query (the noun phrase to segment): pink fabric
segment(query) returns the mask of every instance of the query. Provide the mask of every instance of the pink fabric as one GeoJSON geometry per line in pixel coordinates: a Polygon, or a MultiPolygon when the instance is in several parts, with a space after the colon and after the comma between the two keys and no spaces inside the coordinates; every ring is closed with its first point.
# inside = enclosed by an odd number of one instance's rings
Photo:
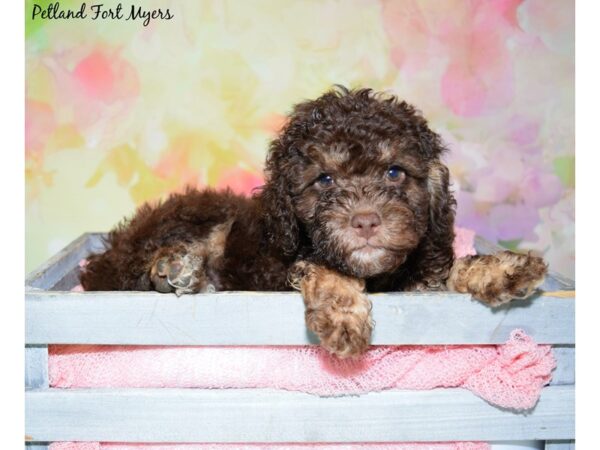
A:
{"type": "Polygon", "coordinates": [[[549,382],[555,363],[550,346],[538,346],[521,331],[515,331],[504,346],[374,346],[359,360],[339,360],[318,346],[192,347],[169,347],[81,345],[49,345],[49,374],[51,387],[60,388],[110,387],[249,388],[271,388],[303,392],[324,396],[352,395],[395,388],[421,390],[442,387],[465,387],[490,402],[502,407],[522,410],[532,408],[537,401],[542,387],[549,382]]]}
{"type": "Polygon", "coordinates": [[[370,444],[314,444],[310,443],[296,444],[127,444],[88,442],[84,443],[78,442],[51,443],[49,450],[314,450],[358,450],[362,449],[369,450],[489,450],[490,446],[486,443],[463,442],[449,443],[390,443],[380,444],[376,443],[370,444]]]}

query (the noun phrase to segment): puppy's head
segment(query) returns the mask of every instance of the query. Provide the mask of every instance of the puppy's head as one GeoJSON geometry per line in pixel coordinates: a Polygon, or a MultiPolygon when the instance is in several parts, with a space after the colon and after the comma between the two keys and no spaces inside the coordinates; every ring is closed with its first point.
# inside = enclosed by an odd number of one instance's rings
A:
{"type": "Polygon", "coordinates": [[[429,129],[426,122],[411,106],[392,97],[385,98],[366,89],[354,91],[338,88],[313,101],[307,101],[296,106],[280,136],[272,142],[266,165],[267,183],[261,194],[271,244],[290,256],[300,252],[350,275],[365,278],[395,271],[424,240],[445,234],[452,236],[453,200],[448,188],[448,169],[438,160],[443,150],[439,137],[429,129]]]}

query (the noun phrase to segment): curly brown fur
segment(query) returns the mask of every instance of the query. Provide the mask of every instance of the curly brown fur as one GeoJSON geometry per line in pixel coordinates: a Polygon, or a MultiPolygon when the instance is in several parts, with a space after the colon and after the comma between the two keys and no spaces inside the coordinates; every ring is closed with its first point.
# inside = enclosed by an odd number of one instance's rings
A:
{"type": "Polygon", "coordinates": [[[459,292],[468,293],[492,306],[498,306],[517,298],[521,299],[529,297],[543,281],[548,268],[542,258],[526,254],[519,254],[508,251],[504,251],[493,255],[471,256],[458,259],[451,270],[447,284],[450,289],[459,292]]]}
{"type": "MultiPolygon", "coordinates": [[[[258,202],[229,192],[201,191],[190,189],[184,194],[173,194],[164,202],[153,205],[147,204],[139,208],[132,219],[124,222],[110,232],[106,240],[107,249],[104,253],[91,256],[80,278],[83,288],[87,290],[152,290],[175,292],[177,288],[168,282],[166,274],[175,270],[180,263],[185,266],[181,268],[184,273],[191,271],[193,276],[188,279],[189,285],[181,286],[179,293],[189,293],[207,290],[283,290],[287,288],[287,265],[263,246],[263,228],[258,202]],[[167,267],[158,267],[161,261],[169,263],[167,267]]],[[[172,278],[183,274],[172,274],[172,278]]]]}
{"type": "Polygon", "coordinates": [[[301,261],[292,267],[290,275],[292,285],[301,291],[305,305],[305,318],[308,329],[318,336],[323,347],[341,358],[360,355],[368,348],[373,327],[373,323],[370,314],[372,304],[365,294],[365,284],[363,280],[343,275],[336,271],[317,265],[301,261]]]}
{"type": "MultiPolygon", "coordinates": [[[[307,306],[307,323],[331,352],[344,356],[363,352],[370,337],[370,318],[364,314],[367,300],[359,285],[370,291],[410,290],[444,290],[453,264],[455,200],[449,188],[449,173],[441,158],[445,150],[439,136],[430,130],[425,119],[409,104],[365,89],[353,91],[340,87],[314,100],[300,103],[292,111],[286,126],[270,146],[266,164],[266,184],[250,199],[224,192],[190,190],[154,206],[143,206],[133,218],[110,233],[105,254],[92,256],[81,280],[86,290],[154,290],[182,293],[212,290],[282,290],[291,288],[286,281],[289,269],[294,266],[296,285],[302,290],[307,306]],[[297,277],[297,273],[306,273],[307,280],[297,277]],[[311,269],[298,272],[299,266],[311,269]]],[[[506,284],[507,265],[492,273],[494,290],[488,287],[467,290],[491,303],[518,296],[524,284],[528,291],[538,281],[506,284]]],[[[471,276],[481,278],[481,271],[461,271],[465,260],[460,260],[453,273],[467,273],[451,280],[452,288],[461,289],[471,276]]],[[[481,259],[481,267],[491,267],[481,259]]]]}
{"type": "Polygon", "coordinates": [[[216,225],[212,228],[206,237],[189,244],[177,244],[171,247],[162,247],[155,254],[150,269],[150,279],[155,290],[165,293],[172,292],[179,296],[186,293],[213,292],[222,288],[219,272],[223,269],[223,256],[228,235],[233,221],[230,220],[224,223],[216,225]]]}

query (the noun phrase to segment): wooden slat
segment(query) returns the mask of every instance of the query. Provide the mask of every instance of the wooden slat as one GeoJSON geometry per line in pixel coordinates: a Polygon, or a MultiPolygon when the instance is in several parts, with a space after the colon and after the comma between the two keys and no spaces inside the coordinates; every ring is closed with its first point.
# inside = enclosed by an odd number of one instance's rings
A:
{"type": "MultiPolygon", "coordinates": [[[[40,289],[50,289],[68,273],[73,270],[81,259],[86,257],[90,252],[90,240],[91,238],[89,234],[84,234],[78,238],[55,255],[49,259],[37,269],[30,273],[25,280],[25,286],[40,289]]],[[[99,239],[99,234],[94,235],[95,240],[99,239]]]]}
{"type": "Polygon", "coordinates": [[[25,443],[25,445],[24,449],[27,450],[48,450],[49,447],[49,443],[45,443],[29,442],[30,443],[25,443]]]}
{"type": "Polygon", "coordinates": [[[25,388],[45,388],[49,386],[48,375],[48,349],[47,345],[26,345],[25,350],[25,388]]]}
{"type": "MultiPolygon", "coordinates": [[[[303,345],[317,343],[316,338],[308,333],[304,321],[304,307],[299,293],[228,292],[177,297],[172,294],[162,294],[151,292],[90,292],[86,293],[40,292],[26,292],[26,343],[177,345],[303,345]]],[[[504,343],[515,328],[521,328],[538,343],[559,344],[574,344],[574,300],[569,298],[540,297],[533,300],[517,301],[508,306],[492,309],[462,294],[448,293],[394,293],[372,295],[373,315],[376,325],[372,340],[374,345],[409,344],[489,344],[504,343]]]]}
{"type": "MultiPolygon", "coordinates": [[[[541,287],[542,290],[548,291],[575,290],[575,281],[568,278],[553,271],[549,271],[544,282],[541,287]]],[[[506,250],[506,249],[490,242],[479,236],[476,235],[474,245],[478,254],[491,254],[506,250]]]]}
{"type": "Polygon", "coordinates": [[[69,291],[76,286],[80,284],[79,278],[80,276],[81,270],[79,266],[76,266],[62,276],[49,290],[56,291],[69,291]]]}
{"type": "Polygon", "coordinates": [[[553,371],[551,385],[571,385],[575,384],[575,346],[555,346],[553,349],[553,353],[556,359],[557,368],[553,371]]]}
{"type": "Polygon", "coordinates": [[[69,291],[74,287],[80,284],[79,278],[81,271],[78,263],[83,259],[94,253],[99,253],[103,251],[105,247],[105,243],[103,239],[106,237],[106,233],[87,233],[83,235],[86,237],[85,246],[85,251],[77,255],[79,258],[74,259],[74,266],[72,263],[72,269],[66,271],[62,277],[51,286],[48,290],[59,291],[69,291]]]}
{"type": "Polygon", "coordinates": [[[544,450],[545,441],[541,441],[531,440],[519,440],[497,441],[486,441],[491,446],[490,450],[544,450]]]}
{"type": "Polygon", "coordinates": [[[575,450],[575,441],[573,440],[563,440],[561,441],[547,441],[545,446],[545,450],[575,450]]]}
{"type": "Polygon", "coordinates": [[[544,389],[539,402],[533,410],[526,414],[515,413],[492,406],[468,391],[460,389],[438,389],[430,391],[390,391],[359,396],[323,398],[307,394],[266,390],[136,389],[122,390],[43,390],[26,392],[26,433],[36,441],[86,440],[92,441],[167,442],[326,442],[413,441],[544,439],[569,439],[574,437],[574,388],[570,386],[552,386],[544,389]]]}

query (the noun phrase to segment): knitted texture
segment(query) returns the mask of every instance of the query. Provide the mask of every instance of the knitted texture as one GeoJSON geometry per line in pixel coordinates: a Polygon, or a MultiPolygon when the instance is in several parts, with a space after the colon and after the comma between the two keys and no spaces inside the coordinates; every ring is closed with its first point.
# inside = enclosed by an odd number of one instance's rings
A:
{"type": "Polygon", "coordinates": [[[490,445],[486,443],[465,442],[441,443],[411,443],[359,444],[314,444],[310,443],[296,444],[131,444],[84,442],[62,442],[50,444],[49,450],[313,450],[415,450],[490,450],[490,445]]]}
{"type": "Polygon", "coordinates": [[[324,396],[353,395],[395,388],[421,390],[442,387],[465,387],[491,403],[507,408],[522,410],[532,408],[537,401],[542,387],[549,382],[555,363],[550,346],[537,346],[524,332],[517,330],[512,333],[508,343],[500,346],[373,346],[363,357],[353,360],[339,360],[318,346],[192,347],[171,347],[76,345],[49,345],[49,374],[51,386],[59,388],[107,387],[251,388],[270,388],[304,392],[324,396]]]}

